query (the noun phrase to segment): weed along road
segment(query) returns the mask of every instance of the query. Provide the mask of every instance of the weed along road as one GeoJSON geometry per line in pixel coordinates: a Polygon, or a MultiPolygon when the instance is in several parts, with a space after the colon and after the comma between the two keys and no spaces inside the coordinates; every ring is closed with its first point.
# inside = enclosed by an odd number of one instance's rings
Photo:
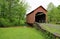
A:
{"type": "Polygon", "coordinates": [[[60,25],[52,24],[42,23],[38,23],[42,29],[43,29],[47,31],[60,38],[60,25]]]}

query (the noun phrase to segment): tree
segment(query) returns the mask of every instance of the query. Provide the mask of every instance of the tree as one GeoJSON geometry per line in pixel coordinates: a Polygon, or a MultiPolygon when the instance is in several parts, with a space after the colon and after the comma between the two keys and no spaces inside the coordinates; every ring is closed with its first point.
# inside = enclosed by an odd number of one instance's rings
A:
{"type": "Polygon", "coordinates": [[[48,10],[49,11],[55,8],[55,6],[51,1],[48,5],[47,11],[48,10]]]}
{"type": "Polygon", "coordinates": [[[60,4],[57,8],[58,10],[57,21],[60,22],[60,4]]]}
{"type": "Polygon", "coordinates": [[[48,4],[48,9],[47,7],[48,13],[47,12],[48,17],[48,20],[49,22],[52,21],[53,14],[53,10],[55,7],[53,3],[52,2],[48,4]]]}
{"type": "Polygon", "coordinates": [[[60,13],[60,6],[56,7],[51,3],[50,3],[47,9],[48,11],[47,16],[48,14],[48,21],[51,22],[56,23],[60,21],[60,15],[59,17],[60,13]]]}
{"type": "Polygon", "coordinates": [[[28,4],[23,0],[0,0],[0,26],[4,25],[2,26],[7,26],[7,24],[5,25],[3,23],[3,19],[5,23],[9,23],[10,26],[12,26],[24,24],[25,18],[24,18],[27,10],[28,8],[28,4]],[[7,20],[8,20],[8,21],[7,22],[7,20]]]}

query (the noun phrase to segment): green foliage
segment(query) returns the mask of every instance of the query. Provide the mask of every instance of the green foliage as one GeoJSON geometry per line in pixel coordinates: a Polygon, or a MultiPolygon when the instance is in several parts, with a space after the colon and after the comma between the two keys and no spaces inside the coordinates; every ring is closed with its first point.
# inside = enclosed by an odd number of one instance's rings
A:
{"type": "Polygon", "coordinates": [[[57,36],[59,39],[60,30],[59,32],[60,28],[60,25],[56,24],[52,24],[46,23],[43,23],[39,25],[42,25],[43,29],[47,30],[46,31],[45,34],[50,35],[48,36],[45,35],[47,39],[48,39],[49,36],[50,38],[51,39],[55,39],[57,36]],[[56,35],[53,35],[54,34],[56,35]]]}
{"type": "Polygon", "coordinates": [[[1,27],[5,27],[6,26],[7,27],[12,25],[12,23],[10,23],[10,21],[8,19],[0,18],[0,25],[1,27]]]}
{"type": "MultiPolygon", "coordinates": [[[[55,36],[53,35],[54,34],[49,31],[49,30],[45,30],[51,28],[48,26],[49,27],[45,26],[46,24],[39,24],[42,25],[40,27],[38,27],[38,24],[34,24],[34,26],[37,30],[42,33],[42,36],[45,37],[45,39],[55,39],[55,36]],[[41,27],[42,26],[42,27],[41,27]]],[[[51,29],[50,30],[51,30],[51,29]]]]}
{"type": "Polygon", "coordinates": [[[52,22],[55,23],[60,21],[60,15],[59,17],[60,13],[60,6],[56,7],[51,3],[48,5],[47,11],[48,9],[48,14],[47,12],[48,18],[48,22],[52,22]]]}
{"type": "Polygon", "coordinates": [[[20,24],[25,24],[25,15],[28,7],[28,4],[24,0],[0,0],[0,18],[2,21],[1,21],[0,27],[2,24],[3,26],[8,26],[8,24],[12,26],[14,25],[14,26],[19,26],[20,24]],[[1,19],[2,17],[3,19],[1,19]],[[9,22],[7,20],[9,20],[9,22]],[[6,23],[6,25],[4,25],[6,23]],[[8,19],[6,20],[6,19],[8,19]],[[7,24],[7,23],[9,23],[7,24]]]}

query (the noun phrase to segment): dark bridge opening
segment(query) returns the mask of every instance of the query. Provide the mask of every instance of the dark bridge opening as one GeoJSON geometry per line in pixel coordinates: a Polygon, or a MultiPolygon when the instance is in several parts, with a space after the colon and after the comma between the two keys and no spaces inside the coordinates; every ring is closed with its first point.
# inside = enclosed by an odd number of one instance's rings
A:
{"type": "Polygon", "coordinates": [[[38,12],[35,17],[35,22],[44,23],[46,22],[46,15],[42,12],[38,12]]]}

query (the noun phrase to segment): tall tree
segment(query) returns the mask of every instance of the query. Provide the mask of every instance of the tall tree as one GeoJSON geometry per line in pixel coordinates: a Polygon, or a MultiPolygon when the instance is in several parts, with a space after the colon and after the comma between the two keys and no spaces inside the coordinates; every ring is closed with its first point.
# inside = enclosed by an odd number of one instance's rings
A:
{"type": "Polygon", "coordinates": [[[54,9],[55,7],[55,6],[51,1],[48,5],[47,11],[48,9],[48,11],[54,9]]]}
{"type": "Polygon", "coordinates": [[[48,11],[47,16],[48,14],[48,21],[50,22],[54,22],[55,23],[60,21],[60,15],[59,17],[60,13],[60,5],[57,7],[56,7],[52,4],[50,3],[47,9],[48,11]],[[51,7],[51,5],[52,5],[52,6],[51,7]]]}
{"type": "Polygon", "coordinates": [[[53,10],[55,7],[55,6],[52,2],[48,4],[48,9],[47,7],[48,13],[47,12],[48,17],[48,21],[51,22],[53,17],[53,13],[54,15],[53,10]]]}
{"type": "Polygon", "coordinates": [[[6,23],[9,23],[9,25],[19,25],[24,24],[25,18],[24,18],[27,10],[28,8],[28,4],[23,0],[0,0],[0,5],[1,3],[0,8],[0,24],[4,25],[3,24],[2,19],[4,19],[5,20],[5,24],[8,25],[6,23]],[[6,19],[7,19],[8,20],[6,20],[6,19]],[[10,22],[8,22],[8,21],[9,21],[10,22]]]}

